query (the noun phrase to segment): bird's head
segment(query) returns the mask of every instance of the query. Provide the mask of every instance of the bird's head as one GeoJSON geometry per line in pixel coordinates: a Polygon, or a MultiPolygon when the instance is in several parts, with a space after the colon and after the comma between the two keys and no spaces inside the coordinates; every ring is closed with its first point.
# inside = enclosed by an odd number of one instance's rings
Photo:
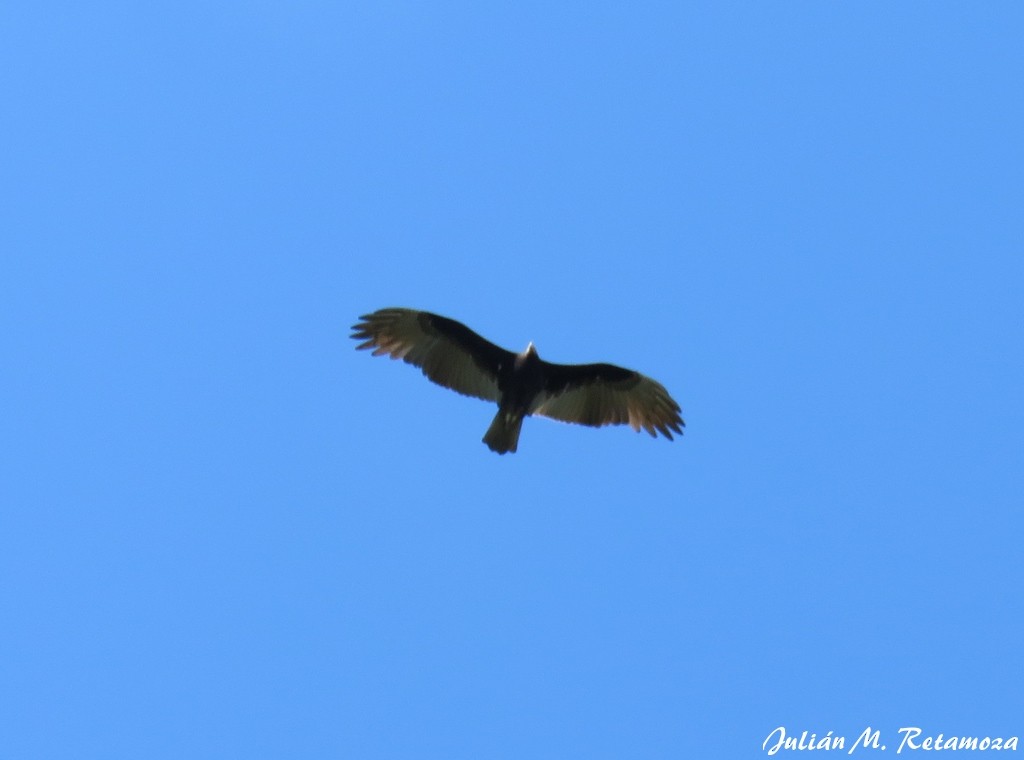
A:
{"type": "Polygon", "coordinates": [[[526,366],[531,366],[539,364],[540,360],[532,342],[530,342],[526,348],[519,354],[515,357],[515,368],[520,369],[526,366]]]}

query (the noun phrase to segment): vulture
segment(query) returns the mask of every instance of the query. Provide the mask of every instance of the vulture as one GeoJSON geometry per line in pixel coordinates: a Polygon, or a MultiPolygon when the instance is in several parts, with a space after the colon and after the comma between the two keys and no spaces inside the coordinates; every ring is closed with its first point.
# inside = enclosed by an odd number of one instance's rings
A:
{"type": "Polygon", "coordinates": [[[361,316],[350,337],[361,342],[356,349],[373,349],[372,356],[386,355],[418,367],[429,380],[462,394],[497,403],[498,411],[482,441],[498,455],[516,451],[524,417],[538,415],[566,422],[596,427],[628,423],[635,431],[646,430],[653,438],[662,435],[672,441],[672,433],[682,434],[684,425],[679,406],[660,383],[637,372],[606,363],[569,365],[552,363],[542,360],[531,342],[519,355],[497,346],[455,320],[432,313],[403,308],[386,308],[361,316]]]}

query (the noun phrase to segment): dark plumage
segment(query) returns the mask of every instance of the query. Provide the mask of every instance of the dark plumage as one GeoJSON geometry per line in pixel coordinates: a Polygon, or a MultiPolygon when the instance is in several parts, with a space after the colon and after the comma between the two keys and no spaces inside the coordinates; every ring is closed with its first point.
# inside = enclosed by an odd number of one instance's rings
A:
{"type": "Polygon", "coordinates": [[[608,364],[561,365],[542,361],[531,343],[518,355],[489,342],[459,322],[432,313],[400,308],[388,308],[360,317],[361,322],[353,326],[353,338],[361,342],[356,349],[373,349],[373,356],[386,354],[421,368],[427,379],[457,392],[497,403],[500,408],[482,441],[499,454],[516,451],[523,417],[534,415],[597,427],[610,424],[629,424],[636,432],[643,428],[654,438],[659,433],[672,441],[672,432],[682,435],[684,424],[679,407],[661,384],[637,372],[608,364]]]}

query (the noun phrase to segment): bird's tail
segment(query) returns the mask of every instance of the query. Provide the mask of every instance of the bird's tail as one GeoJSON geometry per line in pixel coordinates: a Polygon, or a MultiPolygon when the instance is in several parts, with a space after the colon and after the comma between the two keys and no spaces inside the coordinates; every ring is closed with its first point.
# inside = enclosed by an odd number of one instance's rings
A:
{"type": "Polygon", "coordinates": [[[516,452],[518,441],[523,420],[523,416],[510,411],[499,410],[493,421],[482,440],[491,450],[501,454],[516,452]]]}

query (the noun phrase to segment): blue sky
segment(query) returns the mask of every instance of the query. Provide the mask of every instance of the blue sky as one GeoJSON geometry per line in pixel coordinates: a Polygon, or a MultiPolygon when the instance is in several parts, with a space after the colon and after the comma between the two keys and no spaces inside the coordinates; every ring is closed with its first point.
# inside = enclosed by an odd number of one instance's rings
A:
{"type": "Polygon", "coordinates": [[[850,736],[877,727],[894,755],[898,727],[980,737],[1024,734],[1021,645],[1024,464],[1024,222],[1024,11],[1015,3],[352,4],[299,3],[13,3],[0,10],[2,115],[0,446],[0,757],[614,758],[754,757],[773,728],[850,736]],[[561,362],[612,361],[658,378],[680,402],[689,427],[681,441],[527,419],[517,455],[498,458],[480,443],[494,407],[436,388],[409,367],[354,351],[348,328],[360,314],[385,306],[419,307],[459,319],[497,343],[561,362]]]}

